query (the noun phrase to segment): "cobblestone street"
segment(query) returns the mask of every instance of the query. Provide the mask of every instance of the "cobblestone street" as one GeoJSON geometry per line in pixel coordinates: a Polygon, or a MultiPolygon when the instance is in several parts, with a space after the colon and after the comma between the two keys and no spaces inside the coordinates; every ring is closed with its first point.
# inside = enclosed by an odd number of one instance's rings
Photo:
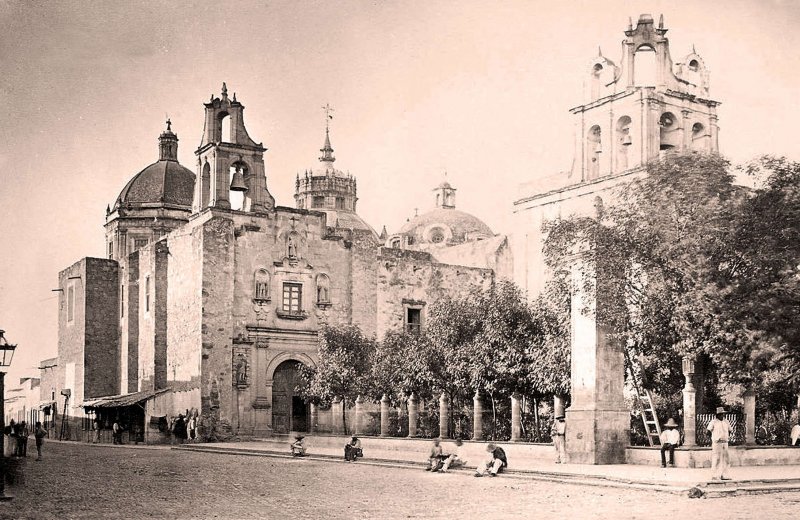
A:
{"type": "Polygon", "coordinates": [[[166,518],[173,519],[206,518],[343,519],[458,518],[649,518],[680,514],[685,518],[722,519],[791,518],[800,506],[800,493],[784,493],[695,500],[673,494],[581,486],[536,481],[507,476],[477,479],[466,473],[432,474],[417,470],[331,462],[227,455],[168,450],[48,443],[42,463],[29,458],[23,465],[24,481],[8,489],[16,499],[0,504],[0,516],[11,519],[34,518],[166,518]]]}

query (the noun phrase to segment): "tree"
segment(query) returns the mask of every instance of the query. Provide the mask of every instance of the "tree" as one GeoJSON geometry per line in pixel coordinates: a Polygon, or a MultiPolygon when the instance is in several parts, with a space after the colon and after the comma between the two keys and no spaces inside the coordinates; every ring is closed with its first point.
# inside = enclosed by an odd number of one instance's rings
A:
{"type": "Polygon", "coordinates": [[[329,405],[333,398],[339,396],[345,400],[342,408],[343,424],[347,430],[345,409],[348,400],[352,402],[360,395],[368,395],[372,387],[372,367],[376,349],[376,341],[364,335],[356,325],[341,325],[339,326],[326,326],[320,332],[318,342],[318,362],[316,368],[301,366],[301,374],[304,384],[299,390],[301,395],[307,400],[329,405]]]}
{"type": "Polygon", "coordinates": [[[798,357],[798,251],[800,166],[782,159],[764,158],[746,167],[749,173],[759,172],[767,179],[762,188],[753,191],[734,185],[729,162],[717,155],[693,153],[648,163],[646,175],[626,185],[615,196],[615,202],[591,217],[572,217],[549,224],[545,252],[548,265],[565,280],[576,251],[582,251],[591,263],[616,266],[615,283],[610,284],[611,297],[626,303],[609,309],[612,316],[603,317],[613,323],[632,354],[644,362],[644,374],[650,376],[650,387],[658,387],[660,392],[674,395],[683,385],[678,361],[682,355],[708,355],[714,362],[723,381],[752,385],[778,361],[797,363],[798,357]]]}

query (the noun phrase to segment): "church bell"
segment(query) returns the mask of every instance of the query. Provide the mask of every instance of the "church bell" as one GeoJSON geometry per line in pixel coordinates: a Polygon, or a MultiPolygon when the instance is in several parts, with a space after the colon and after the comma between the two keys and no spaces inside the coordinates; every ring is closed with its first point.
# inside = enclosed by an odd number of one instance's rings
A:
{"type": "Polygon", "coordinates": [[[234,172],[232,181],[230,187],[230,191],[237,191],[244,192],[248,190],[248,188],[245,183],[242,171],[239,167],[234,172]]]}
{"type": "Polygon", "coordinates": [[[627,146],[631,145],[632,143],[632,141],[630,135],[626,133],[623,138],[622,141],[622,145],[627,146]]]}

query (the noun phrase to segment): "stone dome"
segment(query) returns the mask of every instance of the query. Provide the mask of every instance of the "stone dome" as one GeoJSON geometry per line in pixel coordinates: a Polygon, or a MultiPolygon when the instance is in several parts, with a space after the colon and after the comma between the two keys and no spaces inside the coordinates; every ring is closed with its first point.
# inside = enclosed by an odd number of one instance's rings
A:
{"type": "Polygon", "coordinates": [[[184,209],[191,210],[193,199],[195,176],[190,170],[180,165],[177,159],[178,138],[171,130],[171,123],[168,119],[166,129],[159,137],[159,160],[148,166],[133,177],[126,185],[120,193],[114,205],[114,211],[121,207],[130,208],[149,208],[167,205],[184,209]]]}
{"type": "Polygon", "coordinates": [[[160,160],[148,166],[132,178],[121,191],[114,205],[114,209],[121,207],[152,207],[156,205],[168,205],[181,206],[191,210],[193,198],[195,175],[188,169],[180,165],[177,161],[169,160],[160,160]]]}
{"type": "Polygon", "coordinates": [[[488,225],[473,215],[455,209],[439,207],[433,210],[417,216],[408,221],[400,230],[400,234],[408,236],[412,239],[414,244],[434,244],[451,245],[473,240],[488,238],[495,235],[488,225]]]}

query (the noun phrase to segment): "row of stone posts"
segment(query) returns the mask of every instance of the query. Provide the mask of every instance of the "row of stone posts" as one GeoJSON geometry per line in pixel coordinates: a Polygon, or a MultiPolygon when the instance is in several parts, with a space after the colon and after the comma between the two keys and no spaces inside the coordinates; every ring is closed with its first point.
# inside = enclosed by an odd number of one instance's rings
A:
{"type": "MultiPolygon", "coordinates": [[[[522,437],[522,396],[515,392],[511,398],[511,441],[520,441],[522,437]]],[[[439,397],[439,438],[449,438],[450,399],[445,392],[439,397]]],[[[481,440],[483,433],[483,404],[480,392],[476,392],[473,398],[473,440],[481,440]]],[[[419,400],[413,392],[408,399],[408,437],[417,437],[418,433],[419,407],[419,400]]],[[[390,437],[390,400],[385,393],[380,400],[380,437],[390,437]]],[[[343,413],[344,404],[341,398],[335,397],[331,407],[333,430],[339,432],[344,432],[343,413]]],[[[361,434],[364,399],[359,396],[355,402],[354,424],[350,426],[355,434],[361,434]]],[[[318,421],[318,408],[313,402],[310,406],[311,426],[312,434],[318,421]]],[[[554,402],[554,410],[557,415],[564,413],[564,399],[556,395],[554,402]]]]}

